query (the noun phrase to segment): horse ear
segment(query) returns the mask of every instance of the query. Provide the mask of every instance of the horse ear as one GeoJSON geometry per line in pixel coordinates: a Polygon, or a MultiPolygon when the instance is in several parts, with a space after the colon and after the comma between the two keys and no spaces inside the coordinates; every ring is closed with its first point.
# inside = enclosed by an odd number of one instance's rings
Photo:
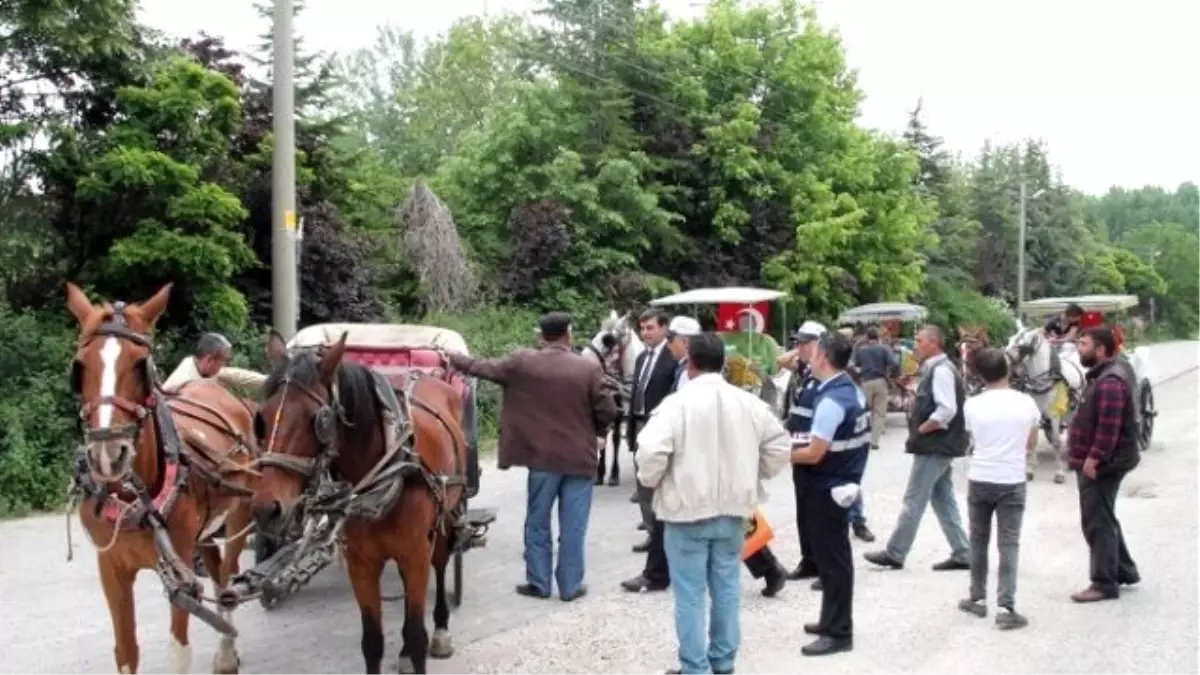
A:
{"type": "Polygon", "coordinates": [[[327,348],[323,354],[320,366],[320,373],[324,383],[329,384],[333,382],[338,368],[344,355],[348,336],[348,332],[344,332],[337,342],[327,348]]]}
{"type": "Polygon", "coordinates": [[[137,310],[141,317],[149,327],[153,327],[157,321],[166,309],[173,284],[167,283],[153,296],[147,300],[137,305],[137,310]]]}
{"type": "Polygon", "coordinates": [[[286,342],[280,333],[272,329],[267,338],[265,346],[268,359],[273,367],[277,367],[287,360],[287,351],[286,342]]]}
{"type": "Polygon", "coordinates": [[[82,325],[96,310],[84,292],[78,286],[71,282],[67,282],[66,287],[66,304],[68,309],[71,313],[82,325]]]}

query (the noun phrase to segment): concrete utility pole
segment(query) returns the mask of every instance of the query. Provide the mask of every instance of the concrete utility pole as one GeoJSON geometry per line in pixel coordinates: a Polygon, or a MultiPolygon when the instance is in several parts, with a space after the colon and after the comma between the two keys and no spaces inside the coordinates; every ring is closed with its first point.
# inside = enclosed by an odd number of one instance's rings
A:
{"type": "Polygon", "coordinates": [[[1027,206],[1029,199],[1036,199],[1046,191],[1040,189],[1031,196],[1027,195],[1027,182],[1022,178],[1019,187],[1018,239],[1018,277],[1017,302],[1018,316],[1023,316],[1024,305],[1026,298],[1026,247],[1027,225],[1027,206]]]}
{"type": "Polygon", "coordinates": [[[295,185],[295,130],[293,0],[273,0],[273,131],[274,137],[272,183],[272,302],[274,328],[289,340],[297,331],[299,315],[297,224],[295,185]]]}

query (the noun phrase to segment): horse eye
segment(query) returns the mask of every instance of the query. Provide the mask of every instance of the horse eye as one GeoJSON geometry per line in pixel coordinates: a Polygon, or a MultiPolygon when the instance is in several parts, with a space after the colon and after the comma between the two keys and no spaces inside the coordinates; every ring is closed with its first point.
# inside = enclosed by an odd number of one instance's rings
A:
{"type": "Polygon", "coordinates": [[[77,395],[81,393],[84,366],[82,362],[78,360],[74,360],[72,364],[70,383],[71,391],[77,395]]]}
{"type": "Polygon", "coordinates": [[[261,411],[255,413],[253,424],[253,429],[255,436],[259,441],[263,440],[266,434],[265,421],[262,415],[261,411]]]}

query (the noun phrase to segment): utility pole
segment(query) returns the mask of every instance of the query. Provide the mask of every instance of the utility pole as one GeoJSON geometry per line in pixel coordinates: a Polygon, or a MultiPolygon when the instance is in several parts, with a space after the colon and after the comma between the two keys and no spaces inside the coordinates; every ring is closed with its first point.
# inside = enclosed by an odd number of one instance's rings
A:
{"type": "Polygon", "coordinates": [[[294,335],[298,328],[299,301],[296,227],[297,223],[295,187],[295,130],[293,0],[273,0],[273,133],[274,139],[272,181],[272,303],[274,328],[288,340],[294,335]]]}
{"type": "Polygon", "coordinates": [[[1024,316],[1024,305],[1026,297],[1026,239],[1027,225],[1026,221],[1027,203],[1027,183],[1022,177],[1019,187],[1018,239],[1018,249],[1017,312],[1018,316],[1024,316]]]}

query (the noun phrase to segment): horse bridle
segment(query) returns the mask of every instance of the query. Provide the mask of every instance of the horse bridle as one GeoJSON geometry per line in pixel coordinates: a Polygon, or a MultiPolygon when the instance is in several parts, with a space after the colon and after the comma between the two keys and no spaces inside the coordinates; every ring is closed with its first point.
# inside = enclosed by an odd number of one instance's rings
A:
{"type": "MultiPolygon", "coordinates": [[[[258,467],[272,467],[295,473],[307,481],[313,477],[322,475],[339,455],[337,440],[337,427],[339,423],[348,426],[352,424],[345,418],[345,411],[340,402],[336,383],[331,385],[324,396],[311,388],[294,381],[289,373],[284,377],[280,397],[280,404],[275,413],[269,438],[264,452],[255,462],[258,467]],[[318,451],[315,457],[301,457],[283,452],[276,452],[274,446],[282,418],[283,404],[287,397],[288,389],[294,388],[319,406],[313,416],[312,430],[318,445],[318,451]]],[[[315,350],[320,356],[321,350],[315,350]]]]}
{"type": "MultiPolygon", "coordinates": [[[[132,447],[131,452],[136,453],[136,444],[145,423],[156,404],[156,385],[155,370],[152,357],[154,348],[153,342],[148,335],[136,332],[129,327],[125,313],[127,305],[121,301],[113,304],[112,319],[103,323],[93,331],[81,337],[77,344],[77,350],[82,349],[98,337],[113,337],[131,342],[149,351],[145,361],[145,385],[147,393],[141,404],[116,394],[109,396],[99,396],[82,402],[79,411],[80,426],[84,428],[84,439],[89,442],[107,442],[115,440],[129,440],[132,447]],[[86,428],[87,421],[100,405],[111,405],[120,409],[132,416],[134,421],[116,427],[86,428]]],[[[79,391],[79,382],[72,381],[72,388],[79,391]]],[[[73,381],[79,376],[77,371],[72,374],[73,381]]]]}

